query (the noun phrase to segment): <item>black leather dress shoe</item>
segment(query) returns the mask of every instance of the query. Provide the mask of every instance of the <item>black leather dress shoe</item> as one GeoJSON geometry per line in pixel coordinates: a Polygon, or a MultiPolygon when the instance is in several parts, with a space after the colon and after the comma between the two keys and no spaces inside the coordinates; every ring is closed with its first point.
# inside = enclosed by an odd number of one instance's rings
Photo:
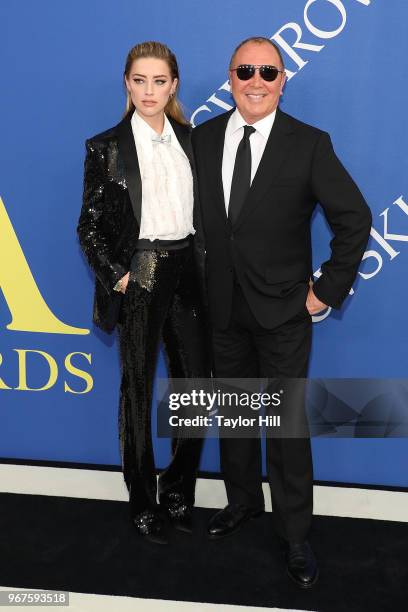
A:
{"type": "Polygon", "coordinates": [[[167,544],[168,542],[165,534],[163,518],[156,512],[151,510],[147,510],[141,513],[140,513],[133,517],[133,522],[139,534],[146,540],[158,544],[167,544]]]}
{"type": "Polygon", "coordinates": [[[313,552],[308,542],[305,542],[300,544],[289,544],[287,550],[286,556],[287,564],[287,572],[288,574],[296,584],[302,588],[310,588],[317,582],[319,574],[317,562],[313,552]]]}
{"type": "Polygon", "coordinates": [[[211,539],[218,539],[232,534],[239,530],[242,525],[249,520],[257,517],[264,513],[264,508],[249,508],[243,505],[235,504],[229,504],[222,510],[216,513],[211,519],[208,525],[208,534],[211,539]]]}
{"type": "Polygon", "coordinates": [[[179,530],[191,534],[193,530],[192,523],[192,509],[190,505],[186,503],[183,494],[175,492],[171,492],[160,497],[160,504],[164,509],[172,525],[179,530]]]}

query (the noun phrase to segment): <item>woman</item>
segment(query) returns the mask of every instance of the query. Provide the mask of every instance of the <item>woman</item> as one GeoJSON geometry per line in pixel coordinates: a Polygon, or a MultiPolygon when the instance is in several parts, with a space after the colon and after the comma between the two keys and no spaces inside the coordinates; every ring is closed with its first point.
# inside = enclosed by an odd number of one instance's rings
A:
{"type": "Polygon", "coordinates": [[[200,456],[201,440],[172,438],[172,462],[159,478],[159,506],[156,501],[157,487],[151,436],[151,412],[152,390],[160,342],[164,345],[169,374],[173,378],[207,377],[209,373],[200,295],[203,286],[204,252],[200,242],[200,214],[194,201],[193,162],[190,140],[190,127],[184,117],[178,101],[179,73],[175,56],[164,44],[146,41],[130,49],[125,65],[124,78],[127,94],[126,112],[123,120],[116,126],[88,140],[85,164],[84,197],[78,228],[80,244],[96,276],[94,311],[94,323],[110,333],[118,324],[122,375],[120,393],[119,430],[124,477],[129,493],[131,517],[139,533],[153,542],[166,543],[162,509],[177,528],[191,532],[191,509],[194,503],[195,476],[200,456]]]}

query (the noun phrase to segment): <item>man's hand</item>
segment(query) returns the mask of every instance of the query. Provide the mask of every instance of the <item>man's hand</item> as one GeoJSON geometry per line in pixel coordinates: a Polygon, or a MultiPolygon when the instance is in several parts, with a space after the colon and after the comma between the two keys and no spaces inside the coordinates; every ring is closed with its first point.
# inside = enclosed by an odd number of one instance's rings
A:
{"type": "Polygon", "coordinates": [[[310,287],[308,293],[306,301],[306,307],[310,315],[314,315],[329,307],[327,305],[319,300],[314,293],[312,286],[312,283],[310,283],[310,287]]]}

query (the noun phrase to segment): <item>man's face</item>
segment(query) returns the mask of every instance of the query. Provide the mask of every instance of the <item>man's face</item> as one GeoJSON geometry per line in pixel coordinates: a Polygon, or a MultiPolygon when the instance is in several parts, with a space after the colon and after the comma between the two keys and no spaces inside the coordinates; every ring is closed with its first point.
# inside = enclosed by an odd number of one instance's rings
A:
{"type": "MultiPolygon", "coordinates": [[[[239,80],[235,71],[230,71],[230,75],[231,91],[238,109],[245,120],[248,124],[255,123],[273,112],[278,105],[280,95],[281,95],[286,78],[285,74],[279,73],[277,77],[274,81],[270,82],[264,81],[256,69],[254,76],[250,79],[246,81],[239,80]]],[[[232,69],[242,64],[265,65],[273,65],[281,70],[282,66],[278,55],[275,49],[269,43],[256,43],[250,42],[243,45],[238,51],[233,61],[232,69]]]]}

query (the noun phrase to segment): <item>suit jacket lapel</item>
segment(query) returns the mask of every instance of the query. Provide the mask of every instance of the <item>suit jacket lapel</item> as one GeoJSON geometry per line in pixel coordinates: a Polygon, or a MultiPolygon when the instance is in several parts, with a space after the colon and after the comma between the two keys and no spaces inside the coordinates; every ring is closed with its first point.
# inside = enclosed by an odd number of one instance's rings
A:
{"type": "Polygon", "coordinates": [[[126,117],[117,126],[117,137],[119,153],[124,164],[126,182],[134,214],[140,227],[141,221],[142,191],[142,184],[136,148],[131,124],[130,117],[126,117]]]}
{"type": "Polygon", "coordinates": [[[194,161],[192,149],[190,136],[191,132],[191,128],[186,125],[182,125],[172,118],[168,116],[168,119],[181,146],[184,152],[189,160],[191,166],[194,170],[194,161]]]}
{"type": "Polygon", "coordinates": [[[246,200],[234,227],[235,230],[262,200],[270,187],[279,175],[279,170],[287,157],[295,141],[294,134],[294,130],[289,116],[277,109],[275,120],[262,157],[246,200]]]}

